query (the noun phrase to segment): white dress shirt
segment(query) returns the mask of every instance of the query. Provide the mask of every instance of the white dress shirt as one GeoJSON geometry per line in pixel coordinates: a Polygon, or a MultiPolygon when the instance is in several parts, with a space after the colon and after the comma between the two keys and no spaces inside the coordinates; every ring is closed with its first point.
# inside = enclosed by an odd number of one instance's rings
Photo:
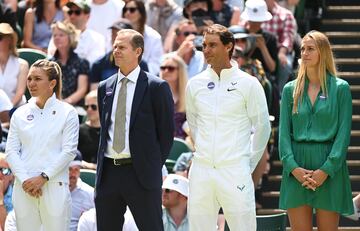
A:
{"type": "Polygon", "coordinates": [[[106,52],[112,51],[111,36],[111,29],[109,29],[113,24],[113,23],[122,18],[122,9],[125,4],[124,1],[116,0],[108,0],[101,4],[96,4],[93,0],[89,0],[91,11],[89,19],[87,24],[87,28],[91,29],[98,32],[105,37],[106,52]]]}
{"type": "Polygon", "coordinates": [[[76,155],[78,141],[79,127],[79,121],[77,113],[74,107],[69,104],[58,100],[54,93],[46,102],[43,109],[39,108],[36,104],[36,98],[31,98],[28,103],[18,108],[14,113],[11,119],[9,132],[6,147],[6,158],[14,175],[16,180],[21,184],[26,180],[32,177],[39,176],[41,172],[47,173],[50,182],[61,182],[68,183],[69,179],[68,172],[69,163],[73,160],[76,155]]]}
{"type": "Polygon", "coordinates": [[[0,112],[7,111],[11,110],[13,107],[13,106],[9,98],[5,92],[1,88],[0,91],[0,112]]]}
{"type": "Polygon", "coordinates": [[[163,49],[161,37],[159,33],[155,30],[149,26],[145,25],[144,32],[144,51],[142,57],[142,59],[146,62],[148,66],[149,72],[150,73],[154,75],[158,75],[160,71],[161,59],[161,58],[163,54],[163,49]]]}
{"type": "MultiPolygon", "coordinates": [[[[79,223],[77,231],[97,231],[96,224],[96,212],[95,208],[93,208],[84,213],[81,217],[79,221],[79,223]]],[[[129,209],[128,206],[124,215],[124,223],[122,231],[138,231],[138,229],[136,225],[133,217],[129,209]]]]}
{"type": "Polygon", "coordinates": [[[125,76],[121,72],[119,68],[118,74],[117,83],[114,94],[114,98],[112,106],[111,121],[108,132],[109,132],[109,138],[107,142],[107,152],[105,153],[105,157],[114,158],[130,158],[129,137],[129,130],[132,104],[133,100],[137,81],[140,71],[140,67],[138,66],[131,72],[126,77],[128,78],[126,98],[126,112],[125,135],[125,146],[124,150],[120,153],[116,153],[113,149],[114,128],[115,122],[115,118],[117,102],[120,89],[122,84],[121,81],[125,76]]]}
{"type": "Polygon", "coordinates": [[[89,29],[85,29],[80,35],[76,49],[73,51],[81,58],[88,60],[90,64],[90,66],[98,59],[102,57],[106,54],[105,37],[101,34],[93,30],[89,29]]]}

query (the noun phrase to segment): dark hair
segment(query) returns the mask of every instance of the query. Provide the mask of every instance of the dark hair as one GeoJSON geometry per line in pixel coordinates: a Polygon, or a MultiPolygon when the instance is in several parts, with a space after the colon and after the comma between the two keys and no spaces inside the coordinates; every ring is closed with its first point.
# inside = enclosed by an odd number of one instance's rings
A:
{"type": "MultiPolygon", "coordinates": [[[[35,13],[35,14],[37,18],[37,23],[39,23],[43,20],[45,20],[44,11],[44,0],[35,0],[35,2],[34,7],[36,8],[35,13]]],[[[60,6],[60,0],[55,0],[55,4],[56,8],[60,10],[61,9],[60,6]]]]}
{"type": "Polygon", "coordinates": [[[204,31],[204,35],[207,34],[215,34],[219,35],[220,40],[224,46],[230,43],[232,44],[232,47],[230,51],[229,52],[229,58],[231,59],[233,53],[235,42],[235,40],[233,34],[225,27],[219,24],[214,24],[210,26],[209,26],[205,32],[204,31]]]}
{"type": "Polygon", "coordinates": [[[189,5],[191,5],[193,3],[199,2],[203,2],[207,3],[208,11],[209,12],[211,12],[213,7],[213,4],[211,0],[185,0],[184,2],[183,11],[183,15],[185,18],[189,18],[189,16],[186,11],[189,5]]]}
{"type": "Polygon", "coordinates": [[[136,6],[138,9],[140,15],[141,15],[139,24],[140,26],[138,32],[142,34],[142,35],[144,34],[145,26],[147,18],[146,9],[143,1],[141,0],[129,0],[131,1],[127,2],[123,8],[122,17],[124,18],[125,11],[125,7],[131,2],[134,2],[136,6]]]}
{"type": "Polygon", "coordinates": [[[39,59],[41,60],[37,60],[34,64],[32,64],[31,68],[39,68],[45,72],[50,80],[56,80],[56,84],[54,88],[54,91],[58,99],[61,99],[62,83],[62,72],[60,67],[56,62],[47,60],[45,59],[39,59]]]}
{"type": "Polygon", "coordinates": [[[130,39],[130,43],[133,49],[140,48],[141,48],[142,51],[138,58],[138,64],[141,61],[144,50],[144,40],[143,35],[142,35],[137,31],[130,29],[123,29],[119,31],[118,34],[121,33],[127,34],[131,36],[130,39]]]}

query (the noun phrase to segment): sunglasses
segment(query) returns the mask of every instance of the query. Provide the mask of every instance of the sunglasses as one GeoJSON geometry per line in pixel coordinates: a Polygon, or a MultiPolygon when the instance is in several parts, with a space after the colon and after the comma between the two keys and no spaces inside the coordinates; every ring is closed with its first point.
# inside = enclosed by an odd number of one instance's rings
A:
{"type": "Polygon", "coordinates": [[[139,9],[136,7],[124,7],[123,10],[124,14],[125,13],[128,11],[131,13],[133,13],[139,9]]]}
{"type": "Polygon", "coordinates": [[[11,174],[12,173],[10,169],[11,168],[0,168],[0,172],[4,175],[6,175],[6,176],[11,174]]]}
{"type": "Polygon", "coordinates": [[[170,193],[175,190],[165,189],[164,188],[164,192],[166,193],[170,193]]]}
{"type": "Polygon", "coordinates": [[[1,41],[7,36],[5,34],[0,34],[0,41],[1,41]]]}
{"type": "Polygon", "coordinates": [[[78,16],[83,12],[80,10],[69,10],[68,13],[68,15],[70,15],[74,14],[78,16]]]}
{"type": "Polygon", "coordinates": [[[191,34],[195,35],[195,36],[199,34],[197,32],[185,31],[186,32],[182,32],[182,36],[183,35],[186,37],[191,34]]]}
{"type": "Polygon", "coordinates": [[[171,66],[161,66],[160,69],[162,71],[169,70],[167,71],[172,72],[178,69],[177,67],[171,66]]]}
{"type": "Polygon", "coordinates": [[[90,108],[94,111],[96,111],[98,107],[96,106],[98,105],[92,104],[88,105],[84,105],[85,110],[89,110],[87,109],[90,108]]]}

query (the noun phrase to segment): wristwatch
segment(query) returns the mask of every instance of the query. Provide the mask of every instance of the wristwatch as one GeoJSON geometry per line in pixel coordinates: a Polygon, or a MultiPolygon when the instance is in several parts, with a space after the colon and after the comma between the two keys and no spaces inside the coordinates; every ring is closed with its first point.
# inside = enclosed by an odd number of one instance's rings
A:
{"type": "Polygon", "coordinates": [[[46,173],[42,172],[40,174],[42,177],[48,181],[49,181],[49,178],[46,173]]]}

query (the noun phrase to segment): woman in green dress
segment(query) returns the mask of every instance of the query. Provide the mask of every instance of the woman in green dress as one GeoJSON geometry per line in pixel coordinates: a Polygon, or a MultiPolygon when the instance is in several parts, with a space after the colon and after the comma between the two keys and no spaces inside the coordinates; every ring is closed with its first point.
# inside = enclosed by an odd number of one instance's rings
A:
{"type": "Polygon", "coordinates": [[[346,156],[350,138],[352,114],[352,102],[350,88],[347,82],[336,77],[336,70],[333,56],[328,38],[323,34],[317,31],[311,31],[302,38],[301,51],[301,62],[296,80],[290,82],[285,86],[282,94],[280,118],[279,150],[280,158],[283,164],[283,170],[280,194],[280,208],[287,209],[291,227],[295,231],[299,230],[303,231],[312,230],[312,214],[315,209],[318,229],[329,231],[338,230],[339,215],[349,215],[353,213],[352,196],[348,170],[346,162],[346,156]]]}

